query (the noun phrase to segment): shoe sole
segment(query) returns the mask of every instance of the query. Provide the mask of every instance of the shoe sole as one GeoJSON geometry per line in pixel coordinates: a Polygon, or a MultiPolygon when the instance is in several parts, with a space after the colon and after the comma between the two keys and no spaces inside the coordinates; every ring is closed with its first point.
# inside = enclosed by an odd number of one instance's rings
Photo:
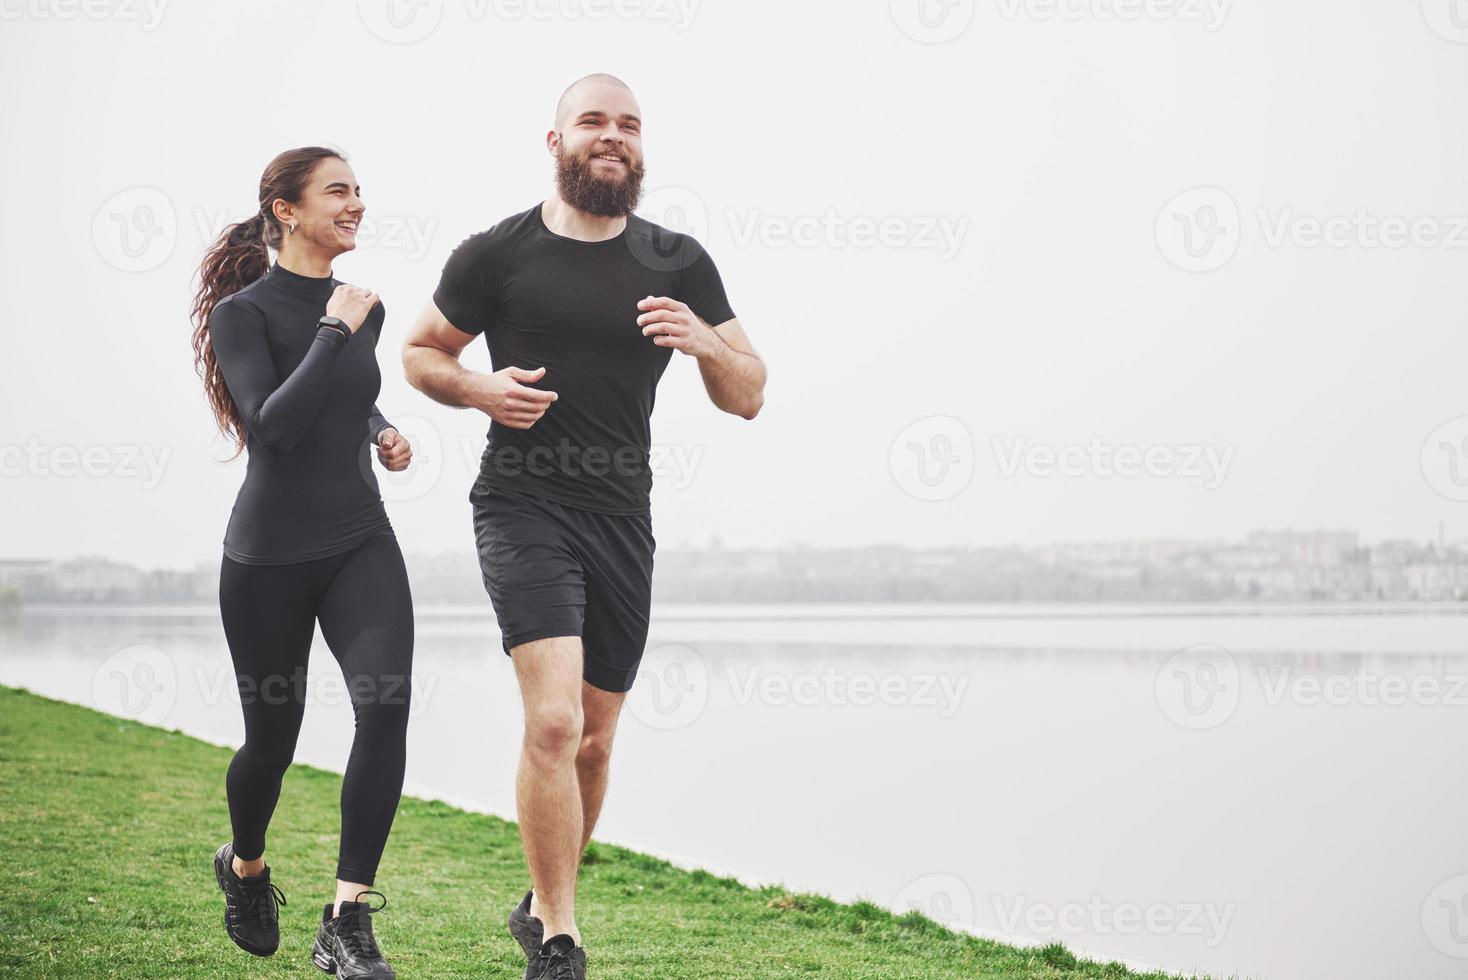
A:
{"type": "MultiPolygon", "coordinates": [[[[241,949],[255,956],[263,958],[271,956],[278,950],[278,946],[267,951],[248,945],[235,935],[230,926],[227,908],[223,915],[223,921],[227,935],[241,949]]],[[[228,901],[228,892],[225,882],[225,868],[222,858],[222,852],[217,852],[213,859],[217,885],[228,901]]]]}
{"type": "Polygon", "coordinates": [[[333,956],[323,948],[318,937],[313,946],[311,959],[314,965],[327,974],[337,975],[337,968],[333,956]]]}
{"type": "Polygon", "coordinates": [[[323,949],[318,939],[313,945],[312,958],[313,964],[326,973],[335,975],[336,971],[336,965],[332,956],[323,949]]]}

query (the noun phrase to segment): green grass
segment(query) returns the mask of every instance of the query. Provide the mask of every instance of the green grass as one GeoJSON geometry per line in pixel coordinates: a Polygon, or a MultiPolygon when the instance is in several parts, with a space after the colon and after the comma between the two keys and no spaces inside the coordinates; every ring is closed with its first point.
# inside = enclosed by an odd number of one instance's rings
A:
{"type": "MultiPolygon", "coordinates": [[[[212,854],[229,835],[223,781],[231,751],[181,735],[0,686],[0,975],[7,977],[320,977],[308,954],[335,867],[340,776],[298,764],[289,771],[271,831],[269,861],[290,905],[282,910],[282,943],[275,957],[257,960],[230,944],[222,929],[222,899],[213,880],[212,854]]],[[[1131,978],[1122,966],[1080,962],[1060,945],[1023,950],[949,931],[917,913],[896,916],[867,901],[849,905],[773,887],[758,890],[618,847],[593,844],[583,863],[577,908],[595,980],[671,980],[802,977],[897,978],[1131,978]]],[[[404,980],[457,977],[520,978],[525,959],[502,925],[508,911],[521,896],[528,880],[515,824],[430,801],[404,797],[378,878],[390,904],[374,921],[380,942],[404,980]]]]}

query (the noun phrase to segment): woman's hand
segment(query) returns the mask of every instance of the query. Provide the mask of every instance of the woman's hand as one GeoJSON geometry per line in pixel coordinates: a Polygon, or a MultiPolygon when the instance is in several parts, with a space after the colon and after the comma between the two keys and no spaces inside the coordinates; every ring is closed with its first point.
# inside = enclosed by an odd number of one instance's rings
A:
{"type": "Polygon", "coordinates": [[[335,317],[343,321],[354,334],[358,331],[373,307],[379,302],[379,296],[370,290],[348,284],[342,284],[336,287],[327,304],[326,315],[335,317]]]}
{"type": "Polygon", "coordinates": [[[394,428],[389,427],[382,430],[378,437],[378,459],[388,471],[401,471],[407,468],[412,458],[412,449],[409,441],[394,428]]]}

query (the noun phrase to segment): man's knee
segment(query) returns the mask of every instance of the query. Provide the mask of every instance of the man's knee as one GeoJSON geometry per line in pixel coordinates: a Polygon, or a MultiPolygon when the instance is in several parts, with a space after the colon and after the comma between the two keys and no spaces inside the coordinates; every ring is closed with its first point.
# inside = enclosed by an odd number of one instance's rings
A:
{"type": "Polygon", "coordinates": [[[526,712],[526,743],[531,750],[545,755],[568,756],[573,754],[582,740],[583,728],[583,714],[579,704],[572,700],[559,700],[540,703],[526,712]]]}
{"type": "Polygon", "coordinates": [[[612,747],[612,731],[583,731],[577,754],[577,765],[583,768],[605,768],[609,763],[612,747]]]}

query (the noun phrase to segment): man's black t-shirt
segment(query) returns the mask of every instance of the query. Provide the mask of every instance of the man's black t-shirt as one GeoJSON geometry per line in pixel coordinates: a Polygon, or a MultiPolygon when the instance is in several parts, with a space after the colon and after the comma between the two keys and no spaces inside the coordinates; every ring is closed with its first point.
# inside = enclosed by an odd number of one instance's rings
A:
{"type": "Polygon", "coordinates": [[[526,386],[556,392],[558,397],[528,430],[491,422],[478,483],[538,495],[574,507],[610,514],[650,514],[650,421],[658,382],[674,351],[642,334],[637,303],[648,296],[665,296],[686,303],[697,316],[714,327],[734,318],[714,262],[694,239],[632,215],[622,235],[596,243],[559,236],[546,227],[538,205],[465,240],[449,256],[433,298],[440,312],[460,332],[485,335],[494,369],[546,367],[542,378],[526,386]]]}

